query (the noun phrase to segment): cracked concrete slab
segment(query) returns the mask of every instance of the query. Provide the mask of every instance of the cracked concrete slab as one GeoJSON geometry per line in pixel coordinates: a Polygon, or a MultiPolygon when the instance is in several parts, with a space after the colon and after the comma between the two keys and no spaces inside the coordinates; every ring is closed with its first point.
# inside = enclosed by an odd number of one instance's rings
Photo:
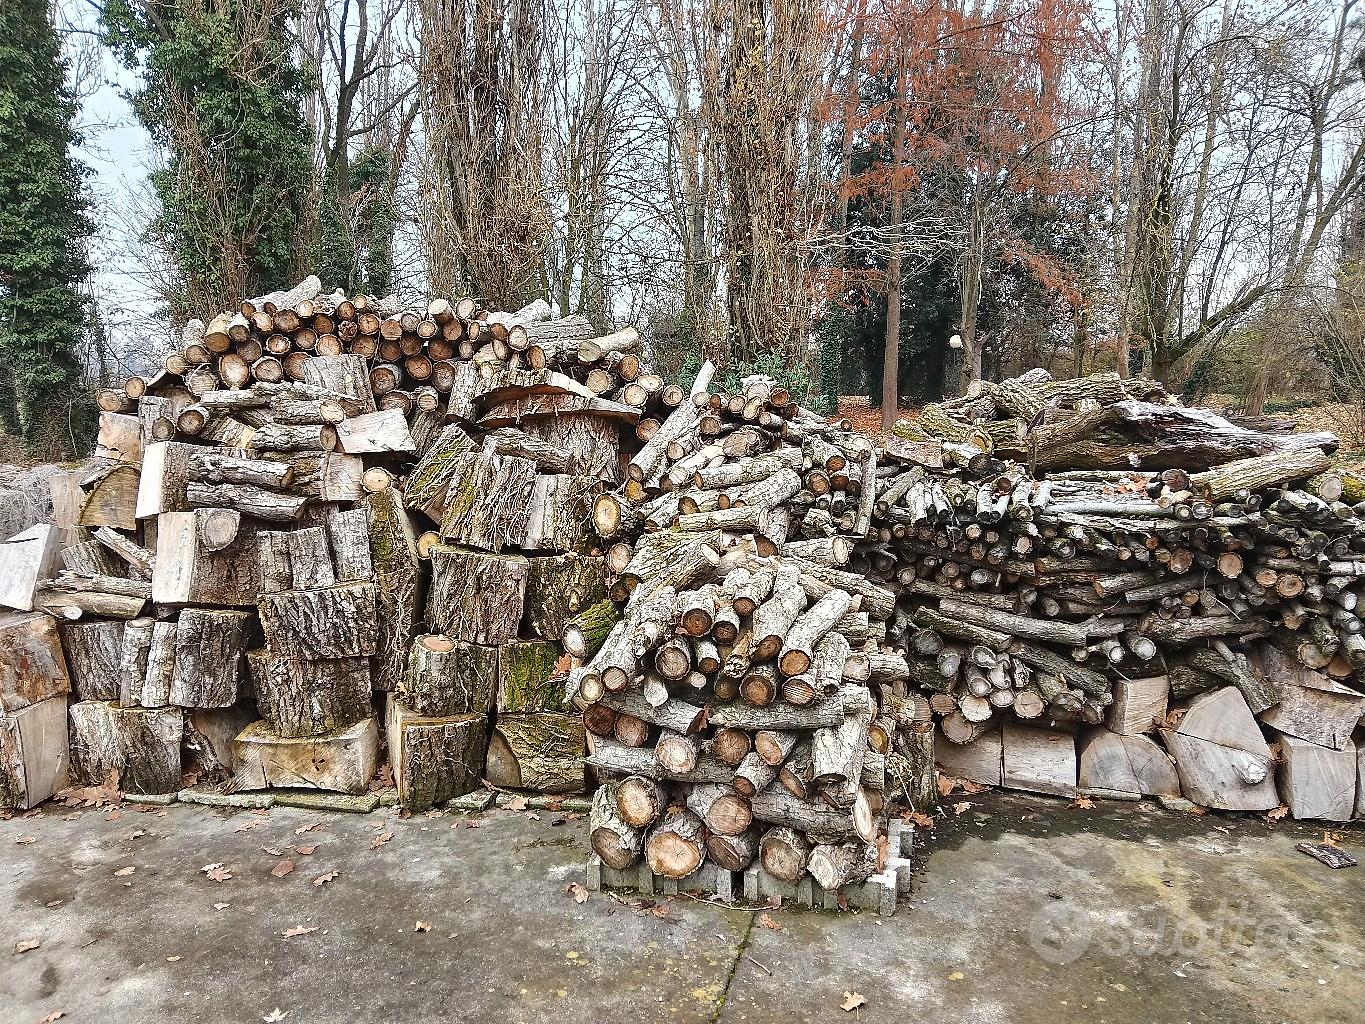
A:
{"type": "Polygon", "coordinates": [[[294,1022],[516,1022],[920,1020],[1003,1022],[1331,1022],[1357,1019],[1365,945],[1365,888],[1357,871],[1332,871],[1293,851],[1294,842],[1321,834],[1298,825],[1211,816],[1198,818],[1130,806],[1085,811],[1051,800],[980,794],[942,823],[914,895],[895,919],[777,910],[767,916],[686,897],[651,902],[599,893],[578,904],[565,886],[580,880],[587,851],[584,820],[564,813],[493,811],[481,816],[332,815],[282,806],[262,812],[186,805],[75,811],[58,807],[0,824],[0,1022],[26,1024],[60,1008],[65,1022],[251,1022],[280,1009],[294,1022]],[[845,988],[866,998],[856,1015],[838,1009],[845,988]],[[214,883],[201,869],[219,863],[233,877],[214,883]],[[270,874],[286,858],[296,867],[280,877],[270,874]],[[13,945],[34,939],[42,945],[17,954],[13,945]]]}

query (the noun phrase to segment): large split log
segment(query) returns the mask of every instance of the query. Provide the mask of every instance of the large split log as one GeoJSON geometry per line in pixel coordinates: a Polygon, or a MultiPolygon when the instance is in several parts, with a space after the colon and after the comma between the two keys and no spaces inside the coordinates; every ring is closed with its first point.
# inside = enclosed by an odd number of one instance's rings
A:
{"type": "Polygon", "coordinates": [[[56,527],[40,523],[0,542],[0,605],[21,611],[32,611],[33,599],[39,581],[54,576],[60,545],[60,533],[56,527]]]}
{"type": "Polygon", "coordinates": [[[551,712],[499,713],[488,747],[486,779],[495,786],[528,789],[540,792],[564,794],[583,792],[585,784],[583,754],[586,739],[581,716],[551,712]]]}
{"type": "Polygon", "coordinates": [[[480,644],[498,644],[517,638],[522,617],[528,562],[523,556],[490,554],[438,544],[431,552],[432,578],[427,604],[427,622],[433,629],[455,638],[480,644]]]}
{"type": "Polygon", "coordinates": [[[116,701],[119,696],[119,672],[124,626],[121,621],[64,622],[60,627],[61,641],[67,662],[75,700],[82,701],[116,701]]]}
{"type": "Polygon", "coordinates": [[[535,477],[529,500],[529,510],[524,533],[518,541],[520,547],[529,551],[588,551],[591,547],[589,532],[596,481],[592,477],[560,474],[543,474],[535,477]]]}
{"type": "Polygon", "coordinates": [[[1271,753],[1240,692],[1232,686],[1202,694],[1191,702],[1175,728],[1162,730],[1161,737],[1175,760],[1184,794],[1197,804],[1227,810],[1268,810],[1278,805],[1273,776],[1271,753]]]}
{"type": "Polygon", "coordinates": [[[156,520],[156,558],[152,576],[152,598],[155,603],[170,605],[197,604],[230,607],[253,607],[256,603],[260,580],[255,551],[255,529],[243,522],[232,545],[214,551],[204,543],[202,525],[213,513],[209,508],[194,511],[162,513],[156,520]]]}
{"type": "Polygon", "coordinates": [[[1144,796],[1180,796],[1180,781],[1173,761],[1157,743],[1148,736],[1136,733],[1122,734],[1097,727],[1084,734],[1079,745],[1078,772],[1078,785],[1083,794],[1110,798],[1139,799],[1144,796]]]}
{"type": "Polygon", "coordinates": [[[583,611],[603,600],[606,596],[605,569],[602,557],[570,553],[529,559],[526,590],[537,597],[529,602],[526,611],[528,622],[536,636],[556,642],[563,640],[570,622],[583,611]]]}
{"type": "Polygon", "coordinates": [[[51,698],[0,715],[0,809],[31,809],[66,787],[69,767],[67,702],[65,698],[51,698]]]}
{"type": "Polygon", "coordinates": [[[456,543],[497,552],[505,547],[521,543],[527,538],[536,476],[535,463],[522,458],[486,456],[480,453],[467,453],[455,456],[456,474],[446,491],[441,519],[441,536],[456,543]]]}
{"type": "Polygon", "coordinates": [[[173,675],[168,696],[170,704],[185,708],[209,709],[230,707],[238,699],[250,614],[238,611],[186,608],[181,613],[177,621],[173,675]]]}
{"type": "Polygon", "coordinates": [[[374,583],[351,583],[313,591],[293,591],[264,595],[257,602],[263,632],[271,653],[280,658],[304,660],[332,659],[372,655],[377,651],[373,625],[376,619],[375,588],[374,583]]]}
{"type": "Polygon", "coordinates": [[[335,428],[338,445],[341,451],[351,455],[392,452],[414,453],[416,447],[403,412],[397,409],[387,409],[341,420],[335,428]]]}
{"type": "Polygon", "coordinates": [[[324,660],[291,658],[270,650],[254,650],[247,655],[257,707],[273,733],[282,738],[311,737],[342,731],[371,715],[371,673],[369,660],[363,656],[338,657],[324,660]]]}
{"type": "Polygon", "coordinates": [[[417,619],[417,598],[420,579],[420,561],[411,520],[396,489],[389,489],[366,495],[364,502],[369,524],[370,559],[374,574],[376,594],[375,685],[379,691],[392,692],[398,688],[406,670],[409,650],[417,619]]]}
{"type": "Polygon", "coordinates": [[[264,720],[248,726],[234,741],[234,759],[238,765],[231,784],[234,790],[253,790],[271,788],[299,788],[357,794],[365,792],[377,769],[379,738],[375,719],[367,717],[344,731],[316,737],[290,738],[278,736],[264,720]]]}
{"type": "Polygon", "coordinates": [[[467,714],[448,717],[430,717],[419,715],[404,707],[395,694],[390,694],[386,724],[389,758],[401,806],[411,812],[423,811],[478,788],[483,772],[487,739],[487,719],[485,714],[467,714]]]}
{"type": "Polygon", "coordinates": [[[1353,747],[1338,749],[1318,745],[1291,735],[1281,734],[1279,738],[1283,762],[1279,775],[1279,786],[1282,797],[1296,819],[1319,819],[1331,821],[1349,821],[1354,814],[1356,801],[1357,756],[1353,747]]]}
{"type": "Polygon", "coordinates": [[[187,777],[194,775],[200,784],[219,784],[231,778],[234,769],[233,744],[237,736],[257,718],[255,707],[249,703],[239,703],[226,708],[192,709],[184,712],[184,738],[182,758],[188,757],[188,761],[182,765],[187,777]]]}
{"type": "Polygon", "coordinates": [[[466,464],[459,456],[475,453],[475,443],[458,423],[446,425],[409,473],[404,490],[404,501],[409,508],[419,509],[439,521],[445,502],[446,492],[466,464]]]}
{"type": "Polygon", "coordinates": [[[399,686],[403,701],[417,714],[426,717],[447,717],[470,713],[487,714],[494,706],[498,693],[499,665],[499,649],[458,640],[442,634],[427,634],[414,639],[407,671],[399,686]]]}
{"type": "Polygon", "coordinates": [[[181,742],[183,735],[183,718],[179,708],[123,708],[107,702],[80,702],[70,707],[71,774],[75,783],[82,786],[102,785],[114,779],[121,790],[134,794],[151,795],[175,792],[181,786],[181,742]]]}
{"type": "Polygon", "coordinates": [[[1043,729],[1010,723],[1002,729],[1003,785],[1009,788],[1069,797],[1077,796],[1077,758],[1074,735],[1065,731],[1043,729]]]}
{"type": "Polygon", "coordinates": [[[63,697],[71,692],[71,682],[56,619],[41,612],[0,613],[0,714],[7,714],[54,697],[63,697]]]}

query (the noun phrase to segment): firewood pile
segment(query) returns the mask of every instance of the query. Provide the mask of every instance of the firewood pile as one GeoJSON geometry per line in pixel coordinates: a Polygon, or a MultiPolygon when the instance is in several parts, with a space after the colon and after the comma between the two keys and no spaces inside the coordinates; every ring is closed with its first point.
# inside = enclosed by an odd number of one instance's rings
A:
{"type": "Polygon", "coordinates": [[[1365,532],[1331,472],[1332,436],[1293,434],[1276,422],[1241,426],[1208,411],[1184,408],[1153,383],[1106,376],[1055,382],[1039,370],[934,408],[876,448],[866,438],[795,407],[771,381],[753,378],[734,396],[710,391],[705,375],[630,462],[623,485],[596,498],[593,523],[605,546],[613,605],[591,609],[566,633],[566,649],[586,662],[569,679],[590,736],[591,763],[605,780],[594,801],[591,845],[603,864],[622,871],[642,860],[657,877],[690,877],[705,863],[793,883],[806,874],[833,890],[878,870],[888,818],[933,802],[935,759],[951,778],[1060,795],[1134,799],[1153,794],[1223,809],[1272,809],[1283,799],[1296,816],[1341,819],[1358,813],[1354,733],[1365,704],[1353,683],[1365,646],[1355,609],[1365,568],[1365,532]]]}
{"type": "Polygon", "coordinates": [[[116,784],[132,794],[171,794],[190,781],[219,793],[301,789],[367,796],[390,771],[404,807],[429,807],[488,783],[560,794],[583,791],[582,719],[565,704],[561,639],[567,620],[606,596],[603,558],[591,553],[590,508],[595,491],[618,476],[621,432],[632,430],[674,394],[642,370],[633,329],[601,337],[580,315],[554,319],[543,301],[509,314],[438,298],[417,309],[375,297],[324,293],[316,277],[293,289],[253,299],[205,324],[193,321],[161,372],[100,393],[101,419],[95,455],[80,476],[83,493],[72,523],[34,526],[0,546],[0,603],[16,611],[0,620],[8,644],[0,663],[0,806],[32,806],[65,784],[116,784]]]}
{"type": "Polygon", "coordinates": [[[1197,805],[1234,810],[1269,810],[1284,802],[1296,817],[1346,820],[1365,809],[1357,793],[1358,755],[1352,735],[1365,708],[1356,675],[1365,665],[1358,603],[1365,542],[1359,508],[1342,502],[1342,477],[1331,471],[1332,434],[1292,434],[1292,423],[1237,424],[1206,410],[1184,409],[1150,383],[1107,376],[1055,382],[1035,370],[1022,378],[980,387],[896,432],[886,449],[901,465],[879,483],[873,533],[858,548],[860,571],[898,591],[900,602],[892,631],[906,651],[911,677],[930,701],[944,738],[937,756],[948,772],[972,781],[1071,796],[1187,798],[1197,805]]]}
{"type": "Polygon", "coordinates": [[[595,794],[590,823],[592,848],[603,864],[619,872],[643,859],[655,876],[688,879],[708,862],[729,873],[759,865],[766,878],[792,887],[808,874],[827,892],[862,881],[883,868],[889,812],[933,802],[932,729],[927,701],[909,692],[907,663],[888,636],[897,601],[894,590],[847,569],[858,536],[870,528],[879,471],[871,442],[798,407],[769,380],[751,377],[735,395],[712,390],[709,364],[681,403],[630,460],[622,487],[596,498],[593,523],[604,542],[614,604],[592,609],[570,625],[564,646],[585,663],[570,673],[569,688],[590,734],[590,762],[606,782],[595,794]]]}

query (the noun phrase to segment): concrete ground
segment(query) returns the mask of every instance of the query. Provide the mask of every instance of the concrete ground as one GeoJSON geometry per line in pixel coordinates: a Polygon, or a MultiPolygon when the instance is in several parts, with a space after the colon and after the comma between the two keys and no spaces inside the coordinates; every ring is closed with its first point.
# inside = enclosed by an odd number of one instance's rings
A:
{"type": "Polygon", "coordinates": [[[232,812],[195,806],[77,810],[53,806],[0,824],[0,1024],[71,1022],[491,1022],[809,1022],[813,1021],[1132,1022],[1359,1022],[1365,995],[1365,868],[1332,871],[1292,849],[1321,830],[1248,818],[1190,817],[1149,808],[1106,804],[1087,811],[1059,801],[984,794],[965,798],[938,823],[915,895],[893,920],[866,915],[729,909],[686,896],[651,904],[597,893],[578,903],[566,886],[583,878],[585,820],[563,812],[497,810],[478,816],[329,815],[286,808],[232,812]],[[862,997],[861,1005],[844,1012],[846,992],[862,997]]]}

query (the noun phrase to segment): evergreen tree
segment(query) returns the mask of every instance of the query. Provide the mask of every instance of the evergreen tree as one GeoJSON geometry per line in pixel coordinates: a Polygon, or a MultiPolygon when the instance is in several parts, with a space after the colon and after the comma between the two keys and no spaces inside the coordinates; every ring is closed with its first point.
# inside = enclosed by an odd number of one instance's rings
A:
{"type": "Polygon", "coordinates": [[[0,198],[0,385],[0,426],[24,437],[35,451],[54,455],[66,437],[87,435],[90,404],[81,394],[81,368],[75,352],[86,322],[86,303],[79,288],[89,269],[84,245],[92,228],[87,218],[83,166],[70,153],[78,139],[72,124],[77,104],[66,80],[67,66],[46,0],[5,0],[0,5],[0,198]]]}
{"type": "Polygon", "coordinates": [[[311,134],[302,112],[302,98],[312,85],[298,64],[289,27],[298,12],[296,0],[185,0],[175,3],[152,0],[110,0],[102,15],[108,43],[125,66],[141,75],[143,85],[130,97],[137,117],[170,158],[151,178],[162,212],[151,229],[180,270],[181,293],[165,296],[176,321],[229,308],[240,298],[291,285],[308,242],[312,189],[311,134]]]}

